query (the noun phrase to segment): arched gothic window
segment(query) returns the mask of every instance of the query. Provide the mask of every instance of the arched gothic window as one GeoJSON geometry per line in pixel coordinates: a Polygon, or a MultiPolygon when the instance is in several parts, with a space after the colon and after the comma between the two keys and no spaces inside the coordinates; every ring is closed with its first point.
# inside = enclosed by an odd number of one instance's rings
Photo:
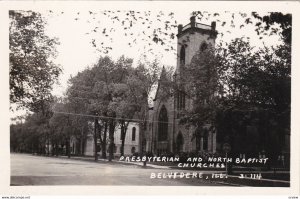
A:
{"type": "Polygon", "coordinates": [[[136,128],[134,126],[132,129],[132,141],[135,141],[136,137],[136,128]]]}
{"type": "Polygon", "coordinates": [[[209,133],[207,129],[205,128],[199,128],[201,129],[197,129],[196,134],[196,147],[197,151],[203,150],[207,151],[208,149],[208,143],[209,133]]]}
{"type": "Polygon", "coordinates": [[[182,101],[181,99],[182,102],[181,103],[181,109],[185,109],[185,94],[183,91],[181,94],[182,101]]]}
{"type": "Polygon", "coordinates": [[[180,110],[185,109],[185,93],[182,91],[178,91],[177,96],[177,109],[180,110]]]}
{"type": "Polygon", "coordinates": [[[158,125],[158,140],[161,141],[166,141],[168,138],[168,117],[167,110],[164,105],[163,105],[159,113],[158,122],[159,120],[158,125]]]}
{"type": "Polygon", "coordinates": [[[182,46],[180,52],[180,64],[183,64],[184,66],[185,62],[185,46],[182,46]]]}

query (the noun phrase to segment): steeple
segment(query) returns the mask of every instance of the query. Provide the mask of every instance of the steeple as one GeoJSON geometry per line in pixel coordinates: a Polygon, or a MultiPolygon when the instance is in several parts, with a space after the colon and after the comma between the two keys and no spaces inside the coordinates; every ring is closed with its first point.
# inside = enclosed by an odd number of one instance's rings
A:
{"type": "Polygon", "coordinates": [[[159,81],[163,81],[167,80],[167,73],[165,67],[166,66],[163,66],[160,77],[159,81]]]}
{"type": "Polygon", "coordinates": [[[160,76],[160,77],[158,81],[158,85],[155,96],[153,100],[154,102],[157,98],[157,97],[159,89],[162,89],[163,85],[167,83],[167,82],[171,80],[169,78],[168,80],[167,73],[167,72],[164,66],[163,66],[160,76]]]}

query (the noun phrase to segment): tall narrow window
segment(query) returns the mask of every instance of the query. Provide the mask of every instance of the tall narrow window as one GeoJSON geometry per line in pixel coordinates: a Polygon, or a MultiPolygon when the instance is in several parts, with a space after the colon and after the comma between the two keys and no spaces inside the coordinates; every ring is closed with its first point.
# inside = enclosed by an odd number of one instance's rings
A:
{"type": "Polygon", "coordinates": [[[185,48],[186,47],[182,46],[180,52],[180,64],[183,64],[184,66],[185,62],[185,48]]]}
{"type": "Polygon", "coordinates": [[[201,150],[201,145],[200,147],[201,143],[201,138],[198,134],[196,137],[196,150],[199,151],[201,150]]]}
{"type": "Polygon", "coordinates": [[[163,105],[160,111],[158,121],[159,121],[158,124],[158,140],[161,141],[166,141],[168,138],[168,117],[167,110],[164,105],[163,105]]]}
{"type": "Polygon", "coordinates": [[[180,107],[180,94],[181,93],[177,92],[177,108],[179,111],[180,107]]]}
{"type": "Polygon", "coordinates": [[[136,128],[134,126],[132,129],[132,141],[135,141],[136,137],[136,128]]]}
{"type": "Polygon", "coordinates": [[[182,104],[181,109],[185,109],[185,94],[186,93],[182,92],[182,104]]]}
{"type": "Polygon", "coordinates": [[[178,98],[177,101],[177,106],[178,110],[186,109],[185,108],[185,93],[182,91],[178,91],[177,98],[178,98]]]}

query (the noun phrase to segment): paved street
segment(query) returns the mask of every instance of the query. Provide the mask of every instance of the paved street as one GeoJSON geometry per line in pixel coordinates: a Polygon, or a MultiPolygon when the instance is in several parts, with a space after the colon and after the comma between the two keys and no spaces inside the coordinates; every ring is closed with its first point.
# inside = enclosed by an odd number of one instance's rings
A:
{"type": "MultiPolygon", "coordinates": [[[[115,163],[117,162],[107,162],[101,161],[97,162],[60,158],[37,156],[26,154],[11,154],[11,185],[143,185],[164,186],[162,185],[171,186],[188,186],[192,185],[199,186],[218,186],[218,184],[205,179],[193,178],[166,178],[162,179],[154,178],[150,179],[151,173],[162,173],[187,172],[186,171],[156,168],[143,168],[138,165],[115,163]]],[[[212,172],[204,172],[208,174],[212,172]]]]}

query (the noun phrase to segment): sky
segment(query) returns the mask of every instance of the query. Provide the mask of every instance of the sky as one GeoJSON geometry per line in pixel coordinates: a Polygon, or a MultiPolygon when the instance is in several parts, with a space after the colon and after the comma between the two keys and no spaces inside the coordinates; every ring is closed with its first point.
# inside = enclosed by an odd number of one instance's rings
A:
{"type": "MultiPolygon", "coordinates": [[[[113,27],[117,30],[110,37],[114,38],[111,44],[112,50],[107,55],[111,57],[115,60],[124,55],[127,57],[134,59],[134,65],[141,58],[141,54],[144,52],[144,47],[148,46],[147,42],[139,42],[130,48],[128,44],[134,36],[130,37],[124,36],[123,27],[114,25],[112,21],[108,20],[102,16],[93,21],[87,10],[83,11],[80,9],[79,20],[75,21],[78,11],[66,12],[62,15],[49,17],[47,31],[48,34],[59,39],[60,44],[57,48],[58,52],[58,56],[55,61],[56,63],[61,65],[63,69],[63,73],[60,78],[60,86],[55,86],[54,90],[54,94],[61,96],[67,87],[67,81],[71,75],[76,75],[77,72],[83,70],[88,66],[92,66],[100,56],[105,56],[106,54],[101,53],[96,50],[91,43],[92,38],[96,38],[102,34],[101,32],[90,35],[85,34],[98,25],[98,20],[106,24],[101,26],[109,28],[113,27]],[[89,23],[86,21],[92,21],[89,23]]],[[[175,66],[176,62],[176,56],[172,53],[165,52],[163,46],[153,46],[154,55],[152,54],[146,53],[148,59],[152,61],[154,57],[158,57],[163,65],[175,66]]],[[[187,24],[189,21],[190,12],[182,12],[176,16],[178,16],[176,20],[180,23],[187,24]]],[[[140,31],[142,29],[146,29],[146,27],[140,26],[136,26],[136,31],[140,31]]],[[[176,42],[174,39],[173,46],[176,50],[176,42]]],[[[105,38],[101,37],[100,40],[105,38]]]]}
{"type": "MultiPolygon", "coordinates": [[[[193,8],[189,9],[183,10],[145,10],[134,10],[137,12],[149,14],[148,19],[153,22],[149,25],[140,23],[144,20],[137,21],[133,26],[131,31],[124,30],[123,26],[115,20],[111,20],[111,17],[116,16],[122,20],[126,18],[126,14],[130,10],[121,10],[121,11],[110,9],[115,13],[109,17],[103,14],[105,10],[77,9],[49,10],[47,9],[39,11],[47,22],[46,30],[46,34],[52,37],[56,37],[60,43],[57,47],[57,56],[53,61],[63,69],[63,71],[59,78],[59,82],[53,87],[53,94],[57,96],[63,96],[68,86],[68,79],[88,67],[93,66],[99,57],[107,55],[116,60],[122,55],[134,59],[134,66],[140,60],[143,54],[146,55],[146,59],[152,61],[156,56],[160,61],[161,65],[176,67],[176,51],[165,51],[166,45],[154,45],[152,38],[147,38],[152,32],[153,28],[161,27],[165,24],[158,21],[158,14],[163,16],[159,18],[162,22],[170,19],[169,13],[172,12],[172,20],[184,25],[188,24],[193,8]],[[102,42],[113,48],[107,54],[98,51],[102,42]],[[115,29],[107,37],[101,32],[115,29]],[[129,46],[128,43],[132,43],[133,40],[137,40],[135,44],[129,46]],[[97,45],[96,49],[92,42],[94,38],[97,45]],[[148,49],[153,49],[150,54],[148,49]],[[151,40],[151,46],[147,45],[151,40]],[[146,32],[145,36],[140,33],[146,32]]],[[[210,17],[203,17],[200,22],[198,18],[196,22],[210,25],[213,20],[217,22],[216,28],[219,33],[215,43],[223,41],[228,42],[233,39],[239,37],[249,37],[252,45],[258,47],[262,47],[263,43],[268,46],[275,45],[280,43],[278,36],[267,36],[260,40],[258,35],[256,34],[254,25],[244,25],[245,18],[241,17],[241,13],[224,11],[218,12],[219,15],[214,16],[214,12],[210,12],[200,11],[206,16],[210,15],[210,17]],[[230,26],[231,20],[234,21],[235,27],[230,26]],[[225,20],[226,26],[221,25],[225,20]],[[246,27],[240,28],[241,25],[246,27]]],[[[177,37],[167,44],[176,50],[177,46],[177,37]]],[[[15,115],[22,115],[25,111],[19,111],[12,114],[15,115]]],[[[170,30],[176,35],[177,27],[170,30]]],[[[251,12],[246,12],[247,16],[251,18],[251,12]]],[[[268,12],[260,12],[262,16],[268,12]]],[[[142,14],[137,16],[144,16],[142,14]]]]}
{"type": "MultiPolygon", "coordinates": [[[[100,56],[106,55],[96,50],[91,42],[94,37],[99,43],[103,41],[108,43],[113,48],[107,55],[115,60],[122,55],[134,59],[134,65],[141,58],[141,54],[145,52],[144,47],[148,47],[147,41],[140,40],[134,45],[129,48],[128,43],[135,37],[141,37],[136,35],[131,36],[124,36],[123,25],[113,23],[113,21],[99,12],[93,11],[92,16],[89,10],[80,9],[80,10],[65,11],[55,10],[50,13],[46,10],[43,14],[48,22],[46,33],[50,36],[57,37],[60,43],[57,47],[58,55],[54,62],[63,67],[63,73],[60,77],[59,81],[59,85],[55,85],[53,94],[62,96],[67,87],[67,82],[71,75],[75,75],[80,71],[84,70],[85,68],[94,64],[100,56]],[[113,42],[109,43],[106,38],[102,36],[101,27],[108,29],[114,28],[115,32],[110,34],[109,38],[113,38],[113,42]],[[99,27],[97,32],[91,32],[95,27],[99,27]]],[[[244,24],[244,20],[236,11],[234,20],[236,28],[225,26],[221,26],[221,22],[217,22],[217,28],[218,32],[223,34],[223,37],[218,36],[217,41],[223,40],[228,42],[234,38],[243,36],[250,37],[253,46],[262,46],[262,41],[268,45],[270,45],[278,43],[278,37],[267,37],[260,41],[254,30],[254,26],[249,25],[241,29],[239,28],[241,24],[244,24]]],[[[152,61],[154,57],[158,57],[162,65],[176,66],[176,55],[172,52],[168,52],[164,50],[164,46],[158,45],[152,45],[153,50],[153,54],[146,52],[147,59],[152,61]]],[[[188,25],[192,10],[185,10],[187,11],[174,12],[174,18],[178,24],[188,25]]],[[[223,11],[220,15],[218,19],[225,21],[229,24],[232,16],[232,13],[223,11]]],[[[155,17],[160,11],[152,11],[149,19],[154,21],[151,26],[160,25],[155,17]]],[[[138,24],[133,27],[133,32],[141,32],[141,30],[147,30],[147,25],[138,24]]],[[[209,18],[208,20],[204,19],[198,22],[210,25],[214,18],[209,18]]],[[[126,13],[127,9],[114,15],[122,18],[122,12],[126,13]]],[[[176,36],[171,44],[176,50],[176,36]]],[[[174,32],[176,34],[177,28],[173,28],[174,32]]],[[[167,15],[168,11],[162,11],[167,15]]],[[[163,19],[169,20],[167,16],[163,19]]],[[[249,11],[248,16],[251,16],[249,11]]]]}

